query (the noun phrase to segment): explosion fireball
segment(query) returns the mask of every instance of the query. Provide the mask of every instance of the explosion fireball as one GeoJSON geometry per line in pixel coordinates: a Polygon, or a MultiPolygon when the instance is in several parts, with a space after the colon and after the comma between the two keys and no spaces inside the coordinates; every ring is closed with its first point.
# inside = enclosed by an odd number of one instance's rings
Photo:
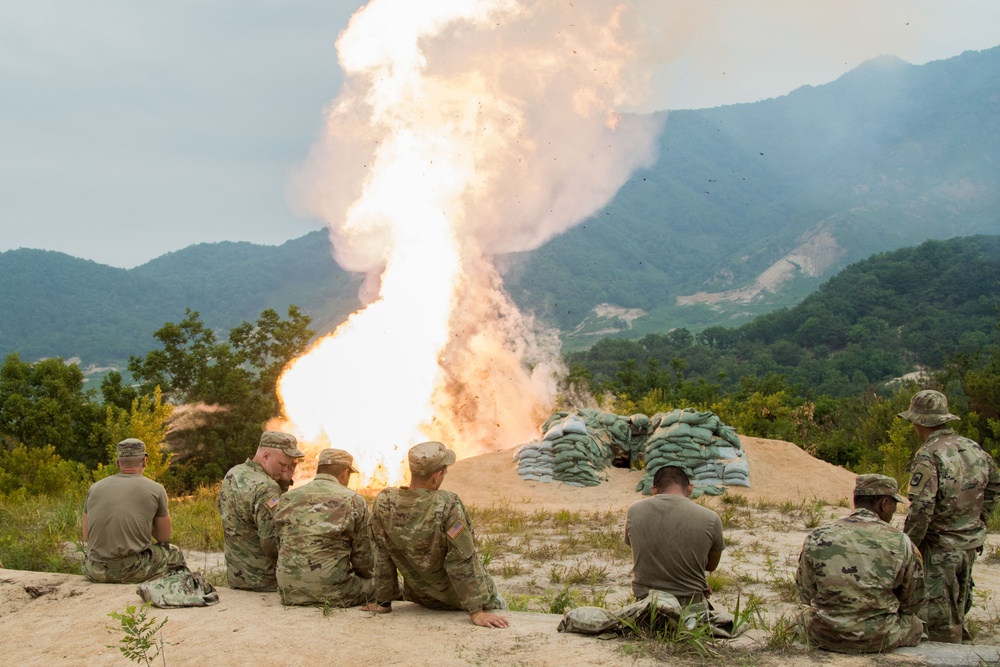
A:
{"type": "Polygon", "coordinates": [[[421,440],[440,439],[464,457],[534,439],[538,424],[552,407],[559,370],[557,337],[520,312],[504,291],[498,265],[510,261],[509,254],[532,249],[596,211],[617,191],[634,168],[653,161],[653,141],[663,120],[652,116],[621,118],[613,110],[644,91],[644,81],[626,68],[635,55],[622,24],[628,7],[597,0],[569,3],[521,0],[373,0],[355,14],[336,44],[346,84],[327,112],[325,132],[292,186],[291,199],[328,224],[337,260],[345,269],[364,273],[363,308],[287,367],[278,384],[286,418],[278,427],[297,434],[309,451],[332,445],[353,452],[363,486],[394,484],[406,478],[406,449],[421,440]]]}

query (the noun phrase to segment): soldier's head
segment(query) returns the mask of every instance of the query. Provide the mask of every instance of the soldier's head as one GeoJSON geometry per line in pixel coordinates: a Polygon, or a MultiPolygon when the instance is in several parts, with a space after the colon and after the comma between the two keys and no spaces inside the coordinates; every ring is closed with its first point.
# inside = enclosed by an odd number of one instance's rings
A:
{"type": "Polygon", "coordinates": [[[936,430],[950,421],[959,420],[959,417],[950,413],[947,398],[943,393],[933,390],[923,390],[916,393],[911,399],[909,409],[898,414],[897,416],[911,422],[920,434],[936,430]]]}
{"type": "Polygon", "coordinates": [[[686,497],[690,497],[692,490],[691,480],[686,472],[682,467],[674,466],[663,466],[654,473],[653,483],[651,491],[652,495],[668,494],[679,495],[686,497]]]}
{"type": "Polygon", "coordinates": [[[127,473],[142,472],[145,466],[147,454],[144,442],[135,438],[129,438],[118,442],[116,452],[116,461],[120,470],[127,473]]]}
{"type": "Polygon", "coordinates": [[[324,450],[319,454],[317,469],[317,474],[327,474],[335,477],[342,485],[347,486],[351,474],[360,472],[353,465],[354,460],[352,455],[345,450],[329,448],[324,450]]]}
{"type": "Polygon", "coordinates": [[[408,453],[408,462],[411,475],[411,488],[431,488],[435,490],[439,488],[447,471],[447,467],[455,463],[457,459],[455,452],[439,442],[431,441],[413,446],[408,453]]]}
{"type": "Polygon", "coordinates": [[[257,451],[253,460],[260,465],[271,479],[290,481],[298,459],[302,459],[305,455],[297,446],[297,439],[293,435],[278,431],[265,431],[261,437],[257,451]]]}
{"type": "Polygon", "coordinates": [[[854,493],[854,508],[859,509],[867,509],[873,512],[886,522],[890,521],[895,513],[898,503],[906,500],[898,492],[898,484],[896,480],[888,476],[876,474],[857,475],[854,493]]]}

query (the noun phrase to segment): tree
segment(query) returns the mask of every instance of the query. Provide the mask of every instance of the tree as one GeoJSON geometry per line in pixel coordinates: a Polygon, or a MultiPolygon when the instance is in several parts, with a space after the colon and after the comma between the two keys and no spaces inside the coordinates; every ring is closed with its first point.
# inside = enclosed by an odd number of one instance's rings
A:
{"type": "Polygon", "coordinates": [[[217,481],[229,467],[241,461],[256,445],[263,423],[278,415],[279,408],[276,387],[281,371],[293,359],[304,351],[314,333],[308,327],[310,318],[291,305],[285,321],[272,309],[266,309],[255,323],[244,322],[230,331],[227,342],[218,341],[214,332],[204,326],[198,312],[187,309],[184,320],[177,324],[168,322],[153,334],[164,346],[141,357],[131,357],[128,368],[140,384],[140,392],[151,396],[158,386],[173,404],[199,404],[188,410],[197,416],[189,427],[172,432],[169,440],[177,456],[171,470],[172,486],[187,488],[217,481]]]}
{"type": "Polygon", "coordinates": [[[55,454],[62,458],[81,462],[91,469],[104,460],[104,449],[101,445],[103,426],[103,410],[93,399],[93,393],[84,390],[84,376],[76,364],[67,364],[61,359],[47,359],[32,364],[21,360],[18,353],[8,355],[0,369],[0,435],[33,449],[52,445],[55,454]]]}
{"type": "Polygon", "coordinates": [[[146,444],[147,460],[144,475],[156,481],[167,469],[170,462],[170,454],[163,451],[163,445],[166,439],[168,421],[173,413],[173,406],[162,403],[162,391],[156,386],[152,396],[144,396],[134,398],[128,411],[109,404],[105,406],[106,410],[107,451],[110,464],[98,470],[98,478],[119,473],[116,460],[117,443],[127,438],[137,438],[146,444]]]}

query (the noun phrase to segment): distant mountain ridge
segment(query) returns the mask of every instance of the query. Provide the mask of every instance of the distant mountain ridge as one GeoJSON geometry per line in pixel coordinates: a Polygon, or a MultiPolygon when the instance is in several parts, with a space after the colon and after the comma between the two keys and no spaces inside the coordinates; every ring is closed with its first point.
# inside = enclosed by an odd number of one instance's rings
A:
{"type": "MultiPolygon", "coordinates": [[[[796,304],[842,267],[879,252],[957,236],[1000,233],[1000,51],[1000,47],[917,66],[890,57],[868,61],[830,84],[800,88],[781,98],[704,110],[670,112],[661,138],[659,162],[635,174],[604,209],[536,251],[504,257],[506,287],[520,307],[561,328],[568,348],[587,347],[601,335],[639,336],[676,327],[697,331],[708,326],[735,325],[777,308],[796,304]]],[[[313,317],[316,330],[329,330],[357,308],[360,277],[344,272],[333,261],[327,234],[319,230],[276,247],[239,243],[198,244],[126,271],[54,252],[22,249],[0,253],[0,355],[19,351],[26,360],[52,356],[79,357],[84,365],[118,363],[153,346],[152,332],[168,321],[180,321],[187,306],[200,312],[206,324],[223,332],[271,307],[283,314],[293,302],[313,317]]]]}

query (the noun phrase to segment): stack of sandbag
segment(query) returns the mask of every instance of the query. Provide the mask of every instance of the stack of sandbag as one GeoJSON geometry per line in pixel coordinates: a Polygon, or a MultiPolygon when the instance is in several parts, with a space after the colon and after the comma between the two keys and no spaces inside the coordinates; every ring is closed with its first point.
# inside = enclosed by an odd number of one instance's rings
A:
{"type": "Polygon", "coordinates": [[[514,456],[518,464],[518,474],[524,479],[544,482],[560,481],[573,486],[595,486],[608,477],[601,471],[610,464],[612,457],[610,449],[591,435],[582,415],[563,412],[552,416],[544,424],[545,434],[541,442],[529,443],[517,449],[514,456]]]}
{"type": "Polygon", "coordinates": [[[687,408],[654,415],[650,420],[658,425],[646,442],[644,457],[645,476],[636,489],[649,496],[654,474],[661,467],[670,465],[684,468],[700,493],[722,494],[724,485],[749,486],[749,468],[739,439],[733,428],[722,423],[714,413],[687,408]]]}
{"type": "Polygon", "coordinates": [[[555,457],[551,441],[542,440],[525,444],[517,449],[514,454],[514,459],[518,464],[518,474],[523,479],[532,481],[551,482],[554,478],[554,471],[555,457]]]}
{"type": "Polygon", "coordinates": [[[611,464],[618,467],[629,468],[633,457],[632,436],[628,417],[624,417],[608,412],[588,408],[579,410],[577,414],[584,420],[588,433],[602,445],[604,449],[610,452],[612,460],[611,464]]]}

